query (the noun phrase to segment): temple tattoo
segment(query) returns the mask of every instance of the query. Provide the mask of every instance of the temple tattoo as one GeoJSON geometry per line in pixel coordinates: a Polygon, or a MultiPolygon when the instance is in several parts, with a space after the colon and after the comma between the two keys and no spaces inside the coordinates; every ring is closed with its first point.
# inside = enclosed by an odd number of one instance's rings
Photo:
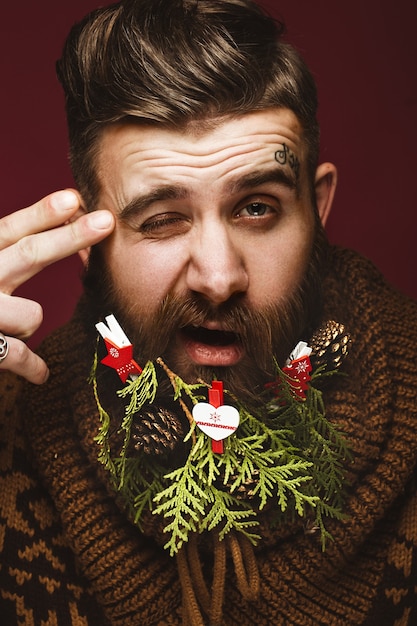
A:
{"type": "Polygon", "coordinates": [[[298,183],[300,167],[300,162],[298,158],[284,142],[282,145],[282,149],[275,152],[275,159],[279,164],[283,165],[288,164],[294,173],[296,181],[298,183]]]}

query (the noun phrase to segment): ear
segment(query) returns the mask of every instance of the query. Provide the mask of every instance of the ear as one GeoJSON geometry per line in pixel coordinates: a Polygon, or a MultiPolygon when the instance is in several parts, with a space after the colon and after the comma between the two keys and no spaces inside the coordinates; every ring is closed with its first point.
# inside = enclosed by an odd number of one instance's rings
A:
{"type": "Polygon", "coordinates": [[[337,183],[337,168],[331,163],[324,163],[319,165],[316,171],[315,182],[315,194],[318,213],[323,226],[325,226],[331,210],[337,183]]]}
{"type": "Polygon", "coordinates": [[[85,248],[78,251],[78,255],[82,262],[85,268],[87,266],[90,254],[91,248],[89,247],[87,248],[85,248]]]}

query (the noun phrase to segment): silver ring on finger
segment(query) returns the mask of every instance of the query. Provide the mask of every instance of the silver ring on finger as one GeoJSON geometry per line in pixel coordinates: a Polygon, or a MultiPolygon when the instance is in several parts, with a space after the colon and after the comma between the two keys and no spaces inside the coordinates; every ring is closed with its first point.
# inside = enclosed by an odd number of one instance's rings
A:
{"type": "Polygon", "coordinates": [[[0,332],[0,363],[7,357],[9,349],[9,345],[4,334],[0,332]]]}

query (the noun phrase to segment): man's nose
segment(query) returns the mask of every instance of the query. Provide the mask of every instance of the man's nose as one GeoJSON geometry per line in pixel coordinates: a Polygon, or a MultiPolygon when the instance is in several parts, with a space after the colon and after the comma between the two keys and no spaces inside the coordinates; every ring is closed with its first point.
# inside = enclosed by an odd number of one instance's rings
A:
{"type": "Polygon", "coordinates": [[[246,292],[248,287],[248,276],[244,261],[243,255],[237,246],[228,230],[226,225],[212,223],[205,228],[200,230],[199,235],[193,240],[187,272],[187,288],[198,293],[214,304],[220,304],[227,301],[233,295],[246,292]]]}

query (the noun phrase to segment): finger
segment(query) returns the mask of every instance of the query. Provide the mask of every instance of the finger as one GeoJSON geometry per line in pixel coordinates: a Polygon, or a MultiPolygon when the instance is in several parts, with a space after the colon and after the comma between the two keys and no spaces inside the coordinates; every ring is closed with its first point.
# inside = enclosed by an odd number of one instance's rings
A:
{"type": "Polygon", "coordinates": [[[81,204],[81,196],[74,190],[68,189],[56,192],[47,196],[30,207],[17,211],[0,219],[0,250],[19,241],[26,236],[47,230],[65,223],[79,208],[81,204]]]}
{"type": "Polygon", "coordinates": [[[43,318],[43,313],[41,305],[34,301],[21,297],[6,295],[0,291],[0,329],[3,333],[17,337],[20,339],[27,339],[38,329],[42,322],[43,318]]]}
{"type": "Polygon", "coordinates": [[[52,263],[97,243],[112,232],[114,225],[114,215],[108,211],[94,211],[64,225],[45,232],[28,235],[13,245],[0,252],[0,290],[10,295],[17,287],[47,266],[52,263]]]}
{"type": "Polygon", "coordinates": [[[6,358],[0,362],[0,371],[4,370],[8,370],[23,377],[30,382],[37,384],[45,383],[49,375],[49,371],[45,362],[37,355],[30,350],[26,344],[18,339],[12,337],[6,336],[9,348],[6,358]]]}

